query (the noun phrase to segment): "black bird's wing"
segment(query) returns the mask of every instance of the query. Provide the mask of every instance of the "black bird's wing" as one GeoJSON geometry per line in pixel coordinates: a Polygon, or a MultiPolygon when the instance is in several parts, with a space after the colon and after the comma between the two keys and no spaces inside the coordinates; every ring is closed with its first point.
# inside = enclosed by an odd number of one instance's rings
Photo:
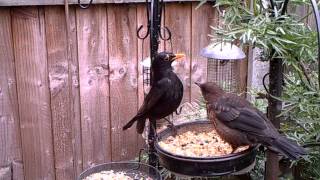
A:
{"type": "Polygon", "coordinates": [[[162,78],[162,79],[158,81],[154,84],[153,85],[146,97],[143,104],[139,110],[137,116],[144,116],[150,112],[150,110],[156,106],[161,98],[165,93],[166,91],[170,90],[170,86],[171,87],[173,82],[168,78],[162,78]]]}
{"type": "Polygon", "coordinates": [[[215,102],[211,103],[211,107],[214,111],[218,119],[223,123],[231,128],[240,130],[241,131],[258,136],[262,136],[266,135],[262,132],[268,128],[266,118],[262,113],[252,106],[249,102],[238,96],[233,94],[227,94],[221,97],[215,102]]]}

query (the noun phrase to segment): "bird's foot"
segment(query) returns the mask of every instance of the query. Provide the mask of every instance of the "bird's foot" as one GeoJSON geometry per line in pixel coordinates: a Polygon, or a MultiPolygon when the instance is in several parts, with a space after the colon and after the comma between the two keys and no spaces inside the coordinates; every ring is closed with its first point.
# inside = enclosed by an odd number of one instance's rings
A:
{"type": "Polygon", "coordinates": [[[153,138],[153,140],[159,140],[159,138],[157,130],[154,124],[151,126],[153,133],[154,136],[150,138],[153,138]]]}
{"type": "Polygon", "coordinates": [[[154,136],[154,140],[158,141],[159,139],[159,137],[157,131],[156,131],[154,136]]]}
{"type": "Polygon", "coordinates": [[[170,119],[164,118],[169,124],[166,126],[172,130],[172,135],[175,137],[177,134],[177,130],[174,124],[172,124],[174,123],[169,120],[170,119]]]}

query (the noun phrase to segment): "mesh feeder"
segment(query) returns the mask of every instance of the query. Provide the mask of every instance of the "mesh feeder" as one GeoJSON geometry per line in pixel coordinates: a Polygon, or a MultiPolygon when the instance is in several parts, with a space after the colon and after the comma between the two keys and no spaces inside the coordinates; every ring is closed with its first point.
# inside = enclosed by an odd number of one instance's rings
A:
{"type": "Polygon", "coordinates": [[[207,82],[213,82],[217,84],[221,87],[228,92],[237,92],[239,88],[240,84],[240,76],[238,68],[238,64],[237,61],[242,60],[246,57],[245,53],[238,47],[230,43],[226,42],[221,43],[212,45],[212,44],[201,50],[200,54],[204,57],[206,57],[208,61],[207,66],[207,82]]]}

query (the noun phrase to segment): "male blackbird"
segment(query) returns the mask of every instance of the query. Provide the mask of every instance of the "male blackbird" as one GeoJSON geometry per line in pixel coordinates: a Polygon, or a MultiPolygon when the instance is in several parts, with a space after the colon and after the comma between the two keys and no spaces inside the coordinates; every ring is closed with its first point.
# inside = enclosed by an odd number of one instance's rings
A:
{"type": "Polygon", "coordinates": [[[207,107],[209,119],[213,121],[218,134],[233,147],[233,150],[240,146],[247,145],[252,145],[258,143],[260,143],[265,146],[274,151],[279,152],[291,159],[295,160],[306,153],[305,149],[290,141],[285,137],[280,135],[277,130],[266,116],[249,102],[243,98],[231,93],[226,93],[216,84],[211,82],[202,84],[196,83],[200,88],[205,100],[207,101],[207,107]]]}
{"type": "Polygon", "coordinates": [[[137,115],[130,120],[123,128],[123,130],[130,128],[137,120],[137,124],[136,128],[138,133],[140,134],[144,131],[145,123],[147,117],[151,122],[165,117],[171,114],[177,109],[181,102],[183,95],[183,85],[179,78],[173,71],[171,65],[174,60],[180,59],[184,57],[184,54],[175,54],[166,52],[162,52],[158,53],[152,63],[152,69],[153,73],[152,80],[152,86],[149,92],[144,100],[143,104],[138,111],[137,115]]]}

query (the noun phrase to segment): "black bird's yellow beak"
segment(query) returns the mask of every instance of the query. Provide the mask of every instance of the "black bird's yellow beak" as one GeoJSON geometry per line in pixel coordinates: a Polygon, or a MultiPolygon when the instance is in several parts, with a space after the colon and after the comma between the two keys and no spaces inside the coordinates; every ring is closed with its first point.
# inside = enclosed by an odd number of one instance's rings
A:
{"type": "Polygon", "coordinates": [[[186,55],[182,53],[178,53],[173,55],[176,57],[172,58],[172,61],[184,58],[185,56],[186,55]]]}

